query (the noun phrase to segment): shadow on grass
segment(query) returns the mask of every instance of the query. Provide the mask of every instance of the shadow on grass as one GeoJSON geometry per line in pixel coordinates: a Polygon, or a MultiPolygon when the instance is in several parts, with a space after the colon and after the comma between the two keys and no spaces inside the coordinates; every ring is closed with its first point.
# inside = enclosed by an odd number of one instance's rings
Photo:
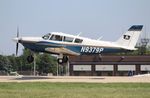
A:
{"type": "Polygon", "coordinates": [[[86,79],[97,80],[106,79],[102,77],[90,77],[92,78],[86,77],[88,78],[77,77],[73,78],[75,77],[64,78],[63,76],[61,77],[56,77],[58,76],[54,77],[42,76],[21,76],[23,77],[19,77],[11,79],[12,80],[38,80],[51,79],[76,79],[74,80],[81,79],[86,79]]]}
{"type": "Polygon", "coordinates": [[[12,79],[13,80],[33,80],[46,79],[54,79],[56,78],[49,77],[37,76],[22,76],[24,77],[20,77],[12,79]]]}

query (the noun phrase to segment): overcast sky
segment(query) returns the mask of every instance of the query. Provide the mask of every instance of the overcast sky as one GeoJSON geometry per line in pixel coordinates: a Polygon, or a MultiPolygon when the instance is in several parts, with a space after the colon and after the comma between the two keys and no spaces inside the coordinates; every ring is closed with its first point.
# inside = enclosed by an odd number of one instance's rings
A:
{"type": "MultiPolygon", "coordinates": [[[[18,25],[20,29],[20,36],[41,36],[49,32],[63,32],[76,35],[80,32],[84,32],[81,36],[89,37],[95,39],[100,38],[98,37],[103,36],[103,40],[107,40],[114,41],[118,39],[131,25],[136,24],[142,24],[147,27],[143,30],[146,30],[147,34],[150,33],[150,0],[0,0],[0,54],[6,55],[10,55],[15,52],[15,43],[11,39],[16,36],[16,30],[18,25]]],[[[19,52],[20,54],[22,51],[22,45],[21,46],[19,52]]]]}

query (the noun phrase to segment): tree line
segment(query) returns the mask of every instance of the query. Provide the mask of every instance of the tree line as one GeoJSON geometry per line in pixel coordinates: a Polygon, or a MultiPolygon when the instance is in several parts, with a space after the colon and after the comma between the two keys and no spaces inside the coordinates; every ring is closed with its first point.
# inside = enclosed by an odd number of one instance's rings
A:
{"type": "MultiPolygon", "coordinates": [[[[19,56],[15,56],[14,54],[9,56],[6,56],[0,55],[0,71],[4,71],[8,73],[16,71],[33,71],[34,64],[32,63],[34,62],[30,63],[27,61],[27,57],[32,54],[31,53],[28,49],[27,49],[23,49],[23,54],[19,56]]],[[[38,73],[40,75],[44,73],[46,74],[51,73],[54,75],[56,75],[57,71],[57,61],[56,57],[51,56],[50,54],[45,53],[39,54],[41,53],[36,53],[36,70],[38,73]]]]}
{"type": "MultiPolygon", "coordinates": [[[[0,55],[0,73],[1,71],[9,73],[11,72],[18,71],[31,71],[29,72],[33,71],[34,66],[33,62],[31,63],[28,62],[27,59],[28,56],[32,54],[31,53],[30,50],[26,49],[23,49],[23,54],[19,56],[15,56],[14,54],[9,56],[6,56],[0,55]]],[[[53,56],[49,55],[51,54],[44,53],[40,54],[41,53],[36,53],[36,71],[37,71],[39,75],[51,73],[54,75],[58,74],[57,73],[57,69],[58,65],[57,62],[57,58],[53,56]]],[[[111,55],[150,55],[150,47],[144,48],[146,47],[138,47],[137,46],[138,50],[131,52],[122,53],[112,54],[108,54],[111,55]]],[[[66,69],[65,66],[60,66],[60,68],[58,72],[62,73],[66,73],[66,69]]]]}

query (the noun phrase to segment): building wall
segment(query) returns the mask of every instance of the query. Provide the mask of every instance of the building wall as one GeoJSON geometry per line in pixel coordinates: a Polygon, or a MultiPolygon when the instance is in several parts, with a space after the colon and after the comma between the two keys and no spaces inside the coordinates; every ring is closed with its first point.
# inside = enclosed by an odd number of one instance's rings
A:
{"type": "Polygon", "coordinates": [[[75,76],[125,76],[139,74],[146,73],[150,72],[150,56],[103,56],[100,58],[97,56],[78,56],[80,57],[75,57],[70,59],[70,75],[75,76]]]}

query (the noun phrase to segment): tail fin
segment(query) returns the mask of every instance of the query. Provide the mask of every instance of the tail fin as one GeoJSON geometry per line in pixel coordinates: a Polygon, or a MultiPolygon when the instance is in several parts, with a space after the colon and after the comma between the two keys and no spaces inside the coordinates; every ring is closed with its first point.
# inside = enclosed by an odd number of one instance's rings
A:
{"type": "Polygon", "coordinates": [[[143,27],[143,25],[134,25],[132,26],[131,26],[125,34],[119,38],[120,39],[116,41],[116,45],[117,44],[127,49],[131,50],[135,50],[135,46],[137,42],[143,27]]]}

